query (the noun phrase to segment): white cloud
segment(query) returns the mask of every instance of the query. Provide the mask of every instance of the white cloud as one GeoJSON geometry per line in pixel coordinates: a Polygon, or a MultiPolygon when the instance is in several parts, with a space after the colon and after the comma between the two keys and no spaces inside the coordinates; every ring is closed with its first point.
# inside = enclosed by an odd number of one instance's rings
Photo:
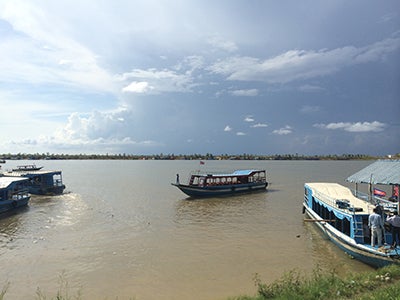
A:
{"type": "Polygon", "coordinates": [[[258,94],[258,90],[256,89],[247,89],[243,90],[244,89],[240,90],[235,90],[230,93],[234,96],[245,96],[250,97],[259,95],[258,94]]]}
{"type": "Polygon", "coordinates": [[[175,71],[165,69],[163,70],[159,70],[152,68],[147,70],[135,69],[130,72],[124,73],[116,78],[121,81],[125,81],[129,79],[134,79],[139,80],[133,82],[146,82],[151,89],[147,89],[143,92],[159,93],[166,92],[191,92],[193,88],[198,85],[193,83],[194,79],[189,72],[178,73],[175,71]]]}
{"type": "Polygon", "coordinates": [[[0,4],[0,18],[8,22],[13,29],[13,35],[7,36],[0,40],[0,57],[8,57],[0,61],[0,82],[15,83],[55,84],[82,89],[87,89],[104,92],[114,92],[118,90],[110,73],[99,64],[97,55],[88,48],[67,34],[69,26],[59,18],[35,6],[31,2],[7,1],[0,4]]]}
{"type": "Polygon", "coordinates": [[[253,116],[249,115],[245,117],[244,121],[247,122],[254,122],[255,120],[253,116]]]}
{"type": "Polygon", "coordinates": [[[314,127],[325,129],[336,130],[341,129],[339,130],[344,130],[350,132],[378,132],[383,131],[386,126],[386,124],[376,121],[372,121],[374,122],[355,122],[357,123],[344,122],[325,124],[314,124],[314,127]]]}
{"type": "Polygon", "coordinates": [[[264,123],[258,123],[251,126],[253,128],[263,128],[268,127],[268,125],[264,123]]]}
{"type": "Polygon", "coordinates": [[[232,129],[228,124],[224,129],[225,132],[229,132],[233,130],[232,129]]]}
{"type": "Polygon", "coordinates": [[[280,135],[286,135],[291,134],[293,130],[291,129],[293,128],[287,125],[286,126],[277,130],[275,130],[274,129],[273,134],[280,135]]]}
{"type": "Polygon", "coordinates": [[[396,51],[400,48],[400,37],[388,38],[370,45],[358,48],[353,46],[347,46],[330,50],[324,49],[319,51],[309,50],[291,50],[269,59],[262,60],[257,58],[234,56],[217,62],[209,68],[210,72],[227,76],[227,80],[250,81],[262,81],[272,83],[287,83],[296,80],[301,80],[329,75],[351,65],[376,61],[383,58],[389,53],[396,51]]]}
{"type": "Polygon", "coordinates": [[[247,134],[243,132],[237,132],[236,135],[239,136],[244,136],[247,134]]]}
{"type": "Polygon", "coordinates": [[[123,92],[143,93],[145,93],[152,90],[154,88],[150,86],[149,86],[148,82],[137,82],[135,81],[130,84],[122,89],[123,92]]]}
{"type": "MultiPolygon", "coordinates": [[[[161,143],[151,140],[147,140],[137,141],[131,132],[132,123],[131,111],[121,108],[121,109],[109,112],[103,112],[95,111],[89,114],[74,113],[70,115],[66,124],[62,127],[57,129],[53,134],[41,135],[39,137],[27,139],[13,140],[7,143],[3,143],[3,147],[9,147],[13,149],[24,149],[24,146],[30,145],[36,149],[57,149],[60,151],[87,153],[95,153],[116,152],[120,153],[126,149],[132,149],[132,147],[147,147],[162,146],[161,143]]],[[[36,150],[40,152],[45,150],[36,150]]]]}

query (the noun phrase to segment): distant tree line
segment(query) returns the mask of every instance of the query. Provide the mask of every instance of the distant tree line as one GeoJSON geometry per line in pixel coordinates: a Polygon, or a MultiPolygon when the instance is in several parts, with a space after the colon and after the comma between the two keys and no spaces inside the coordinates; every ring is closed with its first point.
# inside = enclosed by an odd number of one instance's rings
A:
{"type": "MultiPolygon", "coordinates": [[[[3,160],[367,160],[389,158],[386,156],[373,156],[362,154],[320,155],[281,154],[268,155],[240,154],[236,155],[226,154],[215,155],[210,153],[202,154],[166,154],[144,155],[128,154],[124,153],[120,154],[62,154],[40,153],[29,154],[27,153],[20,153],[14,154],[9,153],[5,154],[0,154],[0,159],[3,160]]],[[[400,153],[390,156],[390,158],[396,159],[400,159],[400,153]]]]}

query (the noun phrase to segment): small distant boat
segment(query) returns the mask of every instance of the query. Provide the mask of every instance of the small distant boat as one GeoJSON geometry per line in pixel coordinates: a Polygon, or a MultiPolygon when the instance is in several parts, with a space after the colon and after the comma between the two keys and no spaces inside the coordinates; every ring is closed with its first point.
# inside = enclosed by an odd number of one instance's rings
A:
{"type": "MultiPolygon", "coordinates": [[[[384,244],[380,247],[372,247],[370,230],[368,227],[368,219],[374,208],[380,208],[383,221],[386,220],[387,215],[398,210],[398,203],[375,196],[370,191],[370,195],[361,193],[357,189],[353,191],[346,187],[336,183],[332,183],[314,182],[315,183],[305,183],[304,187],[305,189],[303,207],[303,213],[305,213],[311,218],[304,220],[314,223],[326,234],[328,238],[340,248],[351,256],[361,261],[374,267],[381,267],[392,264],[396,264],[400,265],[400,248],[397,244],[392,245],[392,235],[389,230],[384,230],[383,237],[384,244]]],[[[400,181],[400,161],[379,161],[349,177],[347,181],[356,183],[381,184],[391,185],[398,188],[400,181]]]]}
{"type": "Polygon", "coordinates": [[[211,173],[197,173],[190,176],[188,184],[181,184],[179,181],[179,175],[177,175],[176,183],[171,183],[190,197],[210,197],[232,195],[242,193],[246,193],[258,191],[265,191],[268,185],[266,178],[266,170],[237,170],[232,173],[227,174],[211,173]]]}
{"type": "Polygon", "coordinates": [[[42,166],[41,168],[36,170],[26,169],[28,170],[19,169],[16,171],[3,172],[3,176],[10,177],[23,177],[29,179],[28,186],[29,193],[36,195],[57,195],[62,194],[65,188],[62,179],[62,171],[53,171],[41,170],[42,166]]]}
{"type": "Polygon", "coordinates": [[[11,170],[16,172],[20,171],[35,171],[40,170],[44,167],[42,166],[37,167],[35,164],[31,164],[29,165],[24,165],[16,166],[18,167],[11,170]]]}
{"type": "Polygon", "coordinates": [[[0,177],[0,213],[2,213],[13,210],[17,208],[22,207],[27,205],[30,199],[30,195],[28,191],[27,185],[29,180],[26,178],[18,178],[4,177],[0,177]]]}

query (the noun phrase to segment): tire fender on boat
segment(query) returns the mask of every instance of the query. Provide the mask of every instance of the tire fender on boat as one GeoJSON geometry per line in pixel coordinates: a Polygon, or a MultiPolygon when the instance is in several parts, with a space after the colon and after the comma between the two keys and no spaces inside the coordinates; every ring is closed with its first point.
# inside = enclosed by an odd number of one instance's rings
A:
{"type": "Polygon", "coordinates": [[[14,200],[13,199],[12,204],[13,207],[17,207],[17,203],[18,204],[16,200],[14,200]]]}

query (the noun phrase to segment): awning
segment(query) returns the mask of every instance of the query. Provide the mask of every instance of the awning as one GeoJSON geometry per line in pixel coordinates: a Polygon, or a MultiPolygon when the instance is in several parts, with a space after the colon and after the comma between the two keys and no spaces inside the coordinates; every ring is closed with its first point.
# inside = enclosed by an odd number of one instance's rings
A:
{"type": "Polygon", "coordinates": [[[392,185],[400,185],[400,160],[378,160],[365,168],[347,178],[346,181],[350,182],[359,183],[373,184],[392,185]]]}

